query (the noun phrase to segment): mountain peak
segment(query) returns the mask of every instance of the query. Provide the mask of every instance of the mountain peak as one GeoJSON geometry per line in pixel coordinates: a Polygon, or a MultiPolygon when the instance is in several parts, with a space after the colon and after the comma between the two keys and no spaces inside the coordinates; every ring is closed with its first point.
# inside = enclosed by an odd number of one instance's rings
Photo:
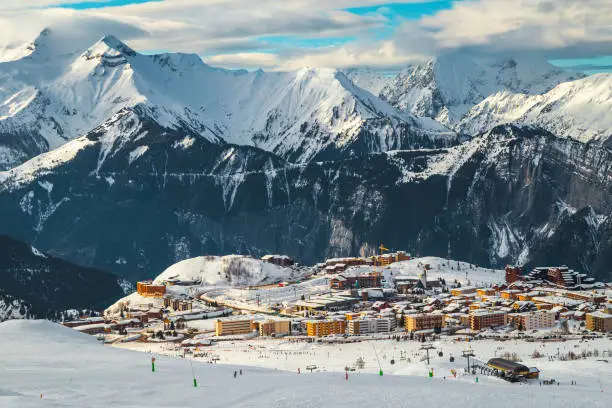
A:
{"type": "Polygon", "coordinates": [[[30,51],[30,55],[45,48],[52,46],[52,37],[53,31],[49,28],[44,28],[34,40],[26,46],[26,50],[30,51]]]}
{"type": "Polygon", "coordinates": [[[106,35],[102,37],[94,47],[98,44],[103,44],[107,47],[111,49],[124,56],[133,56],[137,54],[134,50],[127,45],[116,37],[112,35],[106,35]]]}

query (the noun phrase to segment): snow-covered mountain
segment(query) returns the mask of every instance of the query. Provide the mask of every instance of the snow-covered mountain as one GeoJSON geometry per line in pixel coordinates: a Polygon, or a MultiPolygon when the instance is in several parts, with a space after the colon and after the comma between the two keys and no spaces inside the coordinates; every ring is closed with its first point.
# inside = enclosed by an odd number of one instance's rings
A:
{"type": "Polygon", "coordinates": [[[155,278],[154,282],[160,283],[172,280],[185,281],[204,286],[222,286],[245,287],[276,283],[301,277],[297,269],[279,266],[249,257],[237,255],[230,255],[226,256],[203,256],[187,259],[170,266],[155,278]]]}
{"type": "Polygon", "coordinates": [[[457,124],[472,107],[491,95],[501,91],[517,92],[534,95],[545,93],[560,83],[580,78],[582,74],[556,68],[544,60],[531,57],[521,57],[498,59],[484,58],[455,53],[435,57],[422,64],[408,67],[379,93],[383,99],[399,109],[420,117],[430,117],[451,127],[457,124]]]}
{"type": "Polygon", "coordinates": [[[53,317],[57,312],[73,308],[99,308],[104,307],[125,294],[125,290],[132,287],[123,279],[110,273],[95,269],[82,267],[49,255],[29,245],[0,234],[0,321],[16,318],[37,317],[53,317]]]}
{"type": "Polygon", "coordinates": [[[382,91],[383,99],[374,95],[378,80],[366,81],[364,72],[309,69],[286,73],[231,71],[208,67],[198,56],[182,54],[141,55],[110,35],[85,48],[55,40],[53,32],[45,31],[35,42],[3,59],[0,71],[0,159],[9,170],[0,172],[0,232],[34,243],[48,253],[137,280],[185,259],[205,255],[287,253],[303,263],[316,263],[324,257],[371,253],[381,242],[398,249],[494,266],[518,262],[562,263],[607,277],[612,257],[611,155],[604,145],[580,143],[565,136],[587,129],[604,141],[609,86],[604,75],[558,84],[575,76],[535,60],[515,59],[492,62],[451,55],[411,69],[382,91]],[[499,112],[490,99],[504,108],[505,96],[516,103],[535,101],[527,113],[506,118],[513,102],[499,112]],[[458,133],[449,130],[438,121],[454,126],[475,105],[458,133]],[[508,121],[535,123],[543,127],[517,124],[493,126],[508,121]],[[554,106],[560,107],[561,116],[553,114],[554,106]]]}
{"type": "Polygon", "coordinates": [[[56,42],[52,31],[46,30],[17,58],[0,64],[0,165],[8,168],[40,153],[58,147],[67,141],[83,135],[104,122],[122,109],[141,105],[153,112],[158,122],[165,127],[187,126],[211,141],[257,146],[295,162],[306,162],[324,151],[340,149],[360,141],[366,135],[376,135],[375,149],[397,148],[408,135],[423,138],[423,147],[435,144],[448,145],[455,141],[455,134],[434,121],[402,113],[356,85],[340,71],[329,69],[302,69],[294,72],[272,73],[221,70],[207,66],[197,55],[177,54],[143,55],[137,53],[114,37],[107,36],[88,48],[75,53],[73,45],[56,42]]]}
{"type": "Polygon", "coordinates": [[[584,142],[594,141],[604,144],[612,135],[612,75],[603,73],[574,81],[562,83],[546,93],[534,95],[504,91],[490,96],[471,109],[460,125],[462,131],[471,134],[484,132],[500,124],[509,123],[517,123],[532,124],[540,126],[559,136],[569,137],[584,142]]]}
{"type": "Polygon", "coordinates": [[[608,277],[612,250],[612,159],[606,147],[559,138],[543,130],[528,126],[501,126],[452,148],[394,151],[298,165],[256,147],[222,144],[202,137],[190,127],[163,128],[146,108],[127,108],[85,136],[0,174],[0,210],[5,217],[1,231],[35,243],[42,249],[82,264],[116,272],[135,281],[179,261],[203,254],[242,253],[258,257],[268,253],[287,253],[307,265],[328,257],[372,253],[381,242],[394,248],[488,265],[531,262],[564,263],[604,278],[608,277]]]}
{"type": "Polygon", "coordinates": [[[383,89],[393,82],[396,76],[396,75],[365,68],[351,68],[343,71],[346,76],[357,86],[377,96],[378,96],[383,89]]]}

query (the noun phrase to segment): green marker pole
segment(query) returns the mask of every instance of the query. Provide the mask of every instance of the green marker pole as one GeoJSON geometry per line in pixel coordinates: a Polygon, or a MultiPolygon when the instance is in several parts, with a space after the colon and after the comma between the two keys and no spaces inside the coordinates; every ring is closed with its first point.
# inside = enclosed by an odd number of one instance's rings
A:
{"type": "Polygon", "coordinates": [[[195,376],[195,372],[192,361],[190,359],[191,372],[192,370],[193,384],[194,388],[198,387],[197,386],[197,381],[195,376]]]}
{"type": "Polygon", "coordinates": [[[384,370],[380,369],[379,374],[379,376],[383,376],[383,371],[384,370]]]}
{"type": "Polygon", "coordinates": [[[154,356],[151,360],[151,364],[152,372],[155,372],[155,360],[154,356]]]}

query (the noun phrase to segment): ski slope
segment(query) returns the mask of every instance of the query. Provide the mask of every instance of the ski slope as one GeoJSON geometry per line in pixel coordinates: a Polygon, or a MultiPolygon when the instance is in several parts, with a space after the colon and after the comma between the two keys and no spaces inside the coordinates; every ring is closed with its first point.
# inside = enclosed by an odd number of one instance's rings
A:
{"type": "MultiPolygon", "coordinates": [[[[446,380],[437,377],[430,379],[423,376],[379,376],[372,374],[352,374],[347,382],[343,373],[303,373],[239,366],[192,363],[198,387],[193,387],[192,370],[189,361],[176,358],[156,356],[156,373],[151,371],[151,354],[122,350],[101,345],[92,337],[45,321],[11,321],[0,324],[0,407],[89,407],[93,408],[104,407],[278,407],[344,406],[363,407],[375,405],[381,407],[468,406],[475,408],[489,408],[493,397],[503,395],[495,400],[495,407],[538,407],[551,405],[562,408],[585,407],[596,408],[609,406],[609,395],[590,383],[577,387],[547,387],[513,385],[497,380],[475,382],[462,379],[446,380]],[[243,368],[243,375],[233,378],[233,372],[243,368]]],[[[603,382],[604,386],[609,386],[609,375],[603,382]]]]}
{"type": "Polygon", "coordinates": [[[502,270],[497,270],[481,267],[464,262],[435,257],[422,257],[396,263],[392,265],[392,268],[397,269],[401,276],[418,276],[422,271],[424,265],[429,265],[430,269],[427,272],[428,279],[436,279],[441,278],[449,282],[455,280],[459,281],[462,285],[487,285],[503,283],[505,280],[505,272],[502,270]]]}
{"type": "MultiPolygon", "coordinates": [[[[428,256],[394,263],[382,269],[384,275],[386,280],[399,277],[409,277],[418,278],[424,270],[425,265],[429,265],[429,269],[427,273],[428,280],[443,279],[449,284],[456,280],[463,285],[477,285],[488,286],[505,282],[505,271],[480,267],[469,263],[428,256]]],[[[373,269],[370,267],[359,266],[347,269],[347,273],[353,273],[368,272],[373,269]]]]}
{"type": "Polygon", "coordinates": [[[275,283],[285,280],[291,280],[302,275],[298,270],[279,266],[256,259],[239,255],[228,255],[226,256],[204,256],[187,259],[170,266],[155,279],[155,283],[160,283],[170,280],[179,280],[189,282],[193,282],[202,286],[232,286],[237,287],[252,286],[275,283]]]}

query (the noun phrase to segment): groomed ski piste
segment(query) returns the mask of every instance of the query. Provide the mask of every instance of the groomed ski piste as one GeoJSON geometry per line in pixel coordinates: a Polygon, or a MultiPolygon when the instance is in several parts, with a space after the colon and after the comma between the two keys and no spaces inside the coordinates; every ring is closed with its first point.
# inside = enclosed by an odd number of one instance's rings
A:
{"type": "MultiPolygon", "coordinates": [[[[422,370],[385,370],[384,376],[371,372],[351,372],[346,380],[344,371],[313,372],[284,370],[280,360],[274,369],[242,365],[211,364],[151,353],[143,353],[103,346],[95,338],[46,321],[8,321],[0,325],[0,407],[260,407],[367,406],[390,407],[554,407],[609,407],[612,372],[608,363],[590,359],[577,362],[553,362],[542,364],[543,376],[550,376],[550,369],[561,385],[539,386],[538,382],[527,384],[511,384],[493,377],[481,376],[477,383],[472,375],[443,378],[441,363],[431,362],[436,372],[433,378],[427,377],[424,363],[397,362],[395,366],[408,365],[422,366],[422,370]],[[151,357],[156,357],[154,373],[151,366],[151,357]],[[233,375],[241,369],[242,375],[233,375]],[[197,387],[192,383],[195,375],[197,387]],[[568,385],[574,380],[578,385],[568,385]]],[[[336,344],[326,351],[344,361],[357,357],[344,346],[340,349],[336,344]]],[[[382,343],[360,343],[361,348],[376,348],[379,359],[390,358],[382,343]]],[[[601,344],[593,342],[588,347],[610,347],[609,340],[600,340],[601,344]]],[[[531,348],[538,347],[537,343],[530,343],[531,348]]],[[[490,343],[504,346],[508,343],[490,343]]]]}

